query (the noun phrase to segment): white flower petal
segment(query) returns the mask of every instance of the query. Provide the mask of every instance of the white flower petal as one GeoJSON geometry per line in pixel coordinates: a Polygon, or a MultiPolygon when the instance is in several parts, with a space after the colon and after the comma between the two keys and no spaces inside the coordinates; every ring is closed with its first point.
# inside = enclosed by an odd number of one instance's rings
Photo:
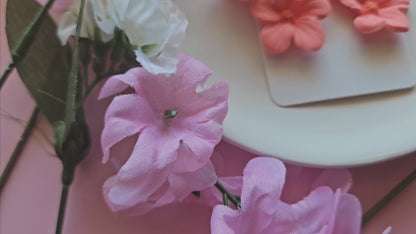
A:
{"type": "MultiPolygon", "coordinates": [[[[81,38],[87,38],[94,39],[95,28],[98,26],[101,30],[99,37],[104,43],[112,39],[115,26],[113,21],[110,17],[107,11],[107,5],[106,0],[87,0],[85,7],[81,30],[80,35],[81,38]]],[[[72,5],[70,10],[64,13],[58,25],[57,34],[63,46],[66,44],[70,36],[74,36],[75,33],[77,20],[80,7],[80,0],[75,0],[72,5]]]]}
{"type": "Polygon", "coordinates": [[[110,0],[109,5],[109,11],[115,22],[118,27],[125,32],[131,43],[139,48],[135,52],[137,61],[140,62],[145,69],[154,74],[167,73],[175,73],[177,62],[175,58],[176,50],[185,37],[185,33],[188,23],[184,15],[172,1],[168,0],[133,0],[125,1],[121,4],[116,0],[110,0]],[[143,51],[142,48],[150,45],[154,48],[150,51],[143,51]]]}

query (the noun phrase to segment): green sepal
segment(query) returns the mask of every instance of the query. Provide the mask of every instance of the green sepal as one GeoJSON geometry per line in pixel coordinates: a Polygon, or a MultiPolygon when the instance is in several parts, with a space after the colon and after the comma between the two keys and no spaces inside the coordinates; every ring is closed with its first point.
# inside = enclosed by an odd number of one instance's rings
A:
{"type": "Polygon", "coordinates": [[[73,173],[76,167],[87,155],[89,151],[90,145],[90,139],[88,127],[83,117],[82,111],[79,111],[77,115],[76,121],[71,124],[70,126],[66,126],[65,122],[61,121],[54,122],[55,143],[54,144],[55,150],[63,165],[64,170],[62,176],[62,183],[66,185],[71,184],[73,177],[73,173]]]}
{"type": "Polygon", "coordinates": [[[149,45],[145,45],[141,46],[141,49],[144,54],[148,55],[152,54],[158,50],[159,46],[158,44],[147,44],[149,45]]]}

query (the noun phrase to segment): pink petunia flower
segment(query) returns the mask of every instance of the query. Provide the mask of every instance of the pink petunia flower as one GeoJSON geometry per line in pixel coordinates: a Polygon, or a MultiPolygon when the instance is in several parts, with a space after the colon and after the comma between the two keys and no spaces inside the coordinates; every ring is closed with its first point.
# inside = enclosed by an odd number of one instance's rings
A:
{"type": "Polygon", "coordinates": [[[359,233],[360,229],[361,211],[360,203],[356,197],[342,192],[340,188],[334,193],[329,187],[319,186],[302,200],[293,204],[289,204],[280,200],[282,191],[285,181],[286,170],[284,164],[279,160],[272,158],[261,157],[252,159],[247,165],[244,171],[242,192],[241,199],[241,209],[237,210],[232,209],[223,205],[218,205],[214,208],[211,219],[211,233],[216,234],[249,234],[254,233],[263,234],[286,233],[346,233],[350,234],[359,233]]]}
{"type": "Polygon", "coordinates": [[[108,204],[113,211],[123,211],[135,214],[143,214],[156,207],[183,200],[193,191],[202,190],[214,184],[216,180],[215,171],[209,160],[215,146],[222,138],[222,124],[227,112],[228,85],[224,83],[218,83],[201,91],[196,92],[197,86],[203,86],[211,72],[205,65],[198,61],[185,55],[178,55],[178,69],[176,73],[169,76],[163,74],[154,76],[143,68],[136,68],[129,70],[126,74],[113,76],[105,84],[100,93],[100,99],[112,95],[124,90],[130,86],[134,89],[135,93],[116,96],[108,107],[105,118],[105,125],[101,139],[104,163],[109,159],[110,148],[125,138],[140,133],[131,155],[115,176],[108,179],[104,185],[104,196],[108,204]]]}
{"type": "Polygon", "coordinates": [[[409,29],[409,22],[405,14],[409,7],[410,0],[339,0],[342,4],[356,11],[360,15],[354,19],[354,25],[359,32],[367,34],[372,33],[385,29],[392,31],[399,32],[407,32],[409,29]]]}
{"type": "Polygon", "coordinates": [[[261,39],[266,52],[273,54],[279,54],[285,52],[293,42],[297,47],[307,51],[314,51],[318,50],[323,46],[325,39],[325,34],[322,26],[319,21],[329,15],[331,11],[329,0],[254,0],[252,4],[252,13],[255,18],[265,25],[261,30],[261,39]]]}

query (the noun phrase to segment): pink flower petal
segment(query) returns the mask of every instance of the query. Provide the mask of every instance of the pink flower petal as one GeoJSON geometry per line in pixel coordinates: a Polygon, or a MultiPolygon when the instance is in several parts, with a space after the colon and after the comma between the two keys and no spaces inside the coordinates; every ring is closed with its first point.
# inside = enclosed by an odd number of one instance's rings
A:
{"type": "MultiPolygon", "coordinates": [[[[56,0],[52,6],[51,12],[52,11],[57,11],[61,12],[69,10],[70,6],[73,4],[73,0],[56,0]]],[[[47,0],[38,0],[39,3],[43,5],[47,3],[47,0]]]]}
{"type": "Polygon", "coordinates": [[[261,157],[250,160],[244,170],[243,181],[244,181],[242,189],[241,204],[244,213],[251,209],[259,209],[264,211],[269,214],[274,213],[274,208],[277,199],[279,199],[284,185],[285,179],[286,169],[284,165],[281,161],[274,158],[261,157]]]}
{"type": "Polygon", "coordinates": [[[222,205],[218,205],[214,207],[210,222],[211,230],[211,234],[244,234],[239,232],[236,228],[239,224],[239,218],[240,214],[236,211],[230,208],[222,205]]]}
{"type": "Polygon", "coordinates": [[[200,191],[214,185],[216,183],[217,179],[213,165],[209,162],[201,168],[194,172],[180,173],[174,173],[169,176],[169,183],[171,187],[171,191],[175,193],[176,201],[181,201],[189,195],[189,191],[200,191]]]}
{"type": "Polygon", "coordinates": [[[325,34],[324,30],[322,26],[318,20],[312,17],[306,16],[298,18],[295,22],[297,24],[294,28],[294,42],[296,46],[304,50],[309,51],[316,51],[320,49],[323,45],[325,41],[325,34]]]}
{"type": "Polygon", "coordinates": [[[295,30],[293,25],[290,23],[283,23],[274,25],[271,26],[267,25],[261,30],[261,34],[260,36],[264,47],[267,53],[272,54],[280,54],[286,51],[290,47],[295,30]]]}
{"type": "Polygon", "coordinates": [[[187,101],[185,106],[178,108],[182,119],[180,121],[176,121],[172,128],[181,129],[180,133],[182,142],[180,150],[181,152],[174,169],[175,172],[183,172],[195,170],[195,168],[199,168],[206,163],[213,152],[214,147],[218,144],[222,137],[222,123],[226,115],[227,111],[228,86],[224,83],[219,83],[199,93],[194,94],[194,98],[187,101]]]}
{"type": "Polygon", "coordinates": [[[107,201],[114,211],[120,211],[126,209],[136,208],[137,214],[145,213],[156,206],[148,201],[149,197],[164,184],[169,173],[165,168],[172,164],[176,158],[178,146],[178,143],[175,138],[165,137],[163,138],[156,132],[146,128],[141,133],[134,149],[130,157],[120,170],[117,175],[104,185],[105,196],[107,201]],[[159,146],[154,147],[155,143],[159,146]]]}
{"type": "Polygon", "coordinates": [[[354,25],[357,29],[360,32],[366,34],[377,32],[385,27],[385,24],[384,20],[380,17],[376,15],[372,14],[365,14],[367,15],[362,15],[357,17],[354,21],[354,25]]]}
{"type": "Polygon", "coordinates": [[[208,131],[217,130],[213,135],[213,139],[206,138],[208,135],[206,131],[204,135],[200,136],[189,134],[183,137],[180,145],[179,150],[177,162],[172,170],[176,173],[182,173],[196,170],[196,169],[200,168],[207,163],[209,159],[213,152],[215,145],[219,143],[221,137],[215,137],[219,135],[222,136],[222,129],[220,125],[210,125],[213,127],[208,129],[210,130],[208,131]]]}
{"type": "MultiPolygon", "coordinates": [[[[187,105],[183,105],[179,108],[186,112],[186,114],[193,118],[196,116],[198,116],[199,121],[204,122],[211,119],[218,123],[222,123],[226,116],[228,109],[227,101],[228,99],[228,84],[221,82],[213,85],[209,88],[197,93],[193,94],[194,98],[185,103],[187,105]]],[[[188,116],[184,117],[187,118],[188,116]]]]}
{"type": "Polygon", "coordinates": [[[400,32],[407,32],[409,29],[409,23],[408,19],[405,14],[398,9],[398,7],[387,7],[389,8],[384,8],[379,10],[378,13],[380,17],[384,20],[387,28],[393,31],[400,32]]]}
{"type": "Polygon", "coordinates": [[[153,193],[149,200],[150,203],[157,204],[160,206],[166,205],[175,202],[182,202],[185,198],[189,196],[190,192],[195,191],[199,191],[204,189],[215,184],[217,178],[216,177],[215,171],[211,163],[207,163],[205,166],[193,172],[183,173],[173,173],[168,176],[168,179],[163,186],[160,187],[156,193],[153,193]]]}
{"type": "Polygon", "coordinates": [[[359,200],[354,196],[350,194],[342,194],[336,211],[336,215],[333,233],[342,234],[356,234],[360,233],[361,217],[362,216],[361,207],[359,200]]]}
{"type": "Polygon", "coordinates": [[[320,187],[311,192],[304,200],[292,205],[281,203],[277,206],[274,216],[273,229],[274,233],[320,233],[325,229],[332,214],[334,206],[334,194],[330,188],[326,187],[320,187]]]}
{"type": "Polygon", "coordinates": [[[146,75],[145,70],[142,68],[133,68],[123,74],[115,75],[109,78],[105,83],[101,89],[98,99],[103,99],[107,97],[112,96],[124,90],[129,87],[132,87],[136,89],[139,85],[139,81],[138,81],[137,77],[142,77],[140,76],[146,75]]]}
{"type": "Polygon", "coordinates": [[[178,92],[186,91],[190,91],[194,93],[198,85],[203,86],[212,73],[210,69],[206,65],[199,61],[190,57],[190,56],[183,54],[177,54],[176,57],[179,61],[177,71],[176,73],[171,75],[170,78],[175,78],[180,80],[178,89],[179,88],[178,92]]]}
{"type": "Polygon", "coordinates": [[[125,138],[133,135],[139,132],[144,128],[149,125],[154,117],[151,108],[148,103],[134,95],[122,95],[114,98],[113,102],[109,106],[106,113],[105,120],[106,123],[101,136],[101,143],[103,150],[103,162],[108,162],[110,152],[110,148],[125,138]]]}

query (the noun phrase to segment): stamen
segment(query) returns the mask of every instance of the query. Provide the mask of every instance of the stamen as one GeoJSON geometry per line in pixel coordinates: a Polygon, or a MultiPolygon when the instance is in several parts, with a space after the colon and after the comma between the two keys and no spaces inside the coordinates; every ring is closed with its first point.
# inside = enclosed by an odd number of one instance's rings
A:
{"type": "Polygon", "coordinates": [[[167,109],[169,110],[165,110],[164,115],[162,118],[163,119],[167,119],[174,118],[178,113],[178,111],[171,109],[167,109]]]}
{"type": "Polygon", "coordinates": [[[365,2],[364,7],[365,9],[369,11],[373,11],[373,12],[378,10],[379,7],[377,2],[373,0],[369,0],[365,2]]]}
{"type": "Polygon", "coordinates": [[[294,17],[291,11],[287,10],[284,10],[281,14],[282,18],[286,21],[292,21],[294,17]]]}

